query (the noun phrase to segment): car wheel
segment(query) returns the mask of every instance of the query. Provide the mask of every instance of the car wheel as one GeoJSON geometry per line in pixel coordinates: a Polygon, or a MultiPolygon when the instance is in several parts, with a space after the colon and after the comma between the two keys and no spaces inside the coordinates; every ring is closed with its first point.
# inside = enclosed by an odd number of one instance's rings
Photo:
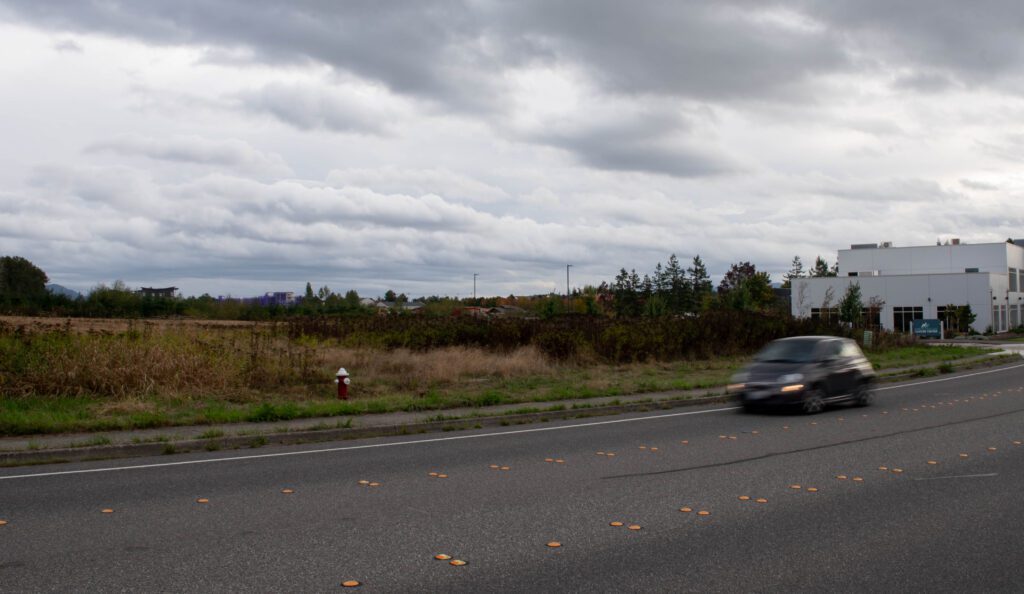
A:
{"type": "Polygon", "coordinates": [[[821,390],[816,388],[814,388],[807,391],[805,394],[801,404],[803,412],[807,414],[815,414],[821,412],[825,406],[821,390]]]}
{"type": "Polygon", "coordinates": [[[861,407],[870,405],[873,399],[873,393],[870,382],[866,381],[862,381],[858,386],[853,398],[854,404],[861,407]]]}

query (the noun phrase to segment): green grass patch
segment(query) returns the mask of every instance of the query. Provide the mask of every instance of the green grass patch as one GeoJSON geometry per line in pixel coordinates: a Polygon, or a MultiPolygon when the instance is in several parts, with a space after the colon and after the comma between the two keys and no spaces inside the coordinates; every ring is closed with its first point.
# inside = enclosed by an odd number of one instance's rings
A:
{"type": "Polygon", "coordinates": [[[970,346],[943,346],[913,345],[877,351],[870,351],[866,353],[876,370],[883,370],[904,367],[910,367],[927,364],[952,361],[991,354],[994,349],[970,346]]]}

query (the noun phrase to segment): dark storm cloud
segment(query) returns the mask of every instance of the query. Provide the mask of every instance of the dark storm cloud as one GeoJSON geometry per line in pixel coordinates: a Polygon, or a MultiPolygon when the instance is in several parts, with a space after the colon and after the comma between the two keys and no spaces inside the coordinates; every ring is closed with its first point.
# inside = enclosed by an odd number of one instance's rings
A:
{"type": "Polygon", "coordinates": [[[454,106],[476,103],[491,76],[506,68],[537,62],[563,62],[579,65],[607,88],[621,93],[654,92],[701,98],[759,98],[774,96],[819,75],[879,64],[927,69],[922,79],[910,72],[904,84],[936,85],[946,73],[975,82],[1021,70],[1021,4],[1012,0],[971,3],[957,1],[795,0],[791,3],[659,1],[628,3],[610,0],[527,1],[503,4],[460,2],[456,0],[279,2],[274,0],[202,0],[110,2],[95,0],[2,0],[12,16],[44,27],[130,37],[153,43],[197,45],[246,50],[257,61],[320,62],[382,82],[398,92],[436,99],[454,106]]]}

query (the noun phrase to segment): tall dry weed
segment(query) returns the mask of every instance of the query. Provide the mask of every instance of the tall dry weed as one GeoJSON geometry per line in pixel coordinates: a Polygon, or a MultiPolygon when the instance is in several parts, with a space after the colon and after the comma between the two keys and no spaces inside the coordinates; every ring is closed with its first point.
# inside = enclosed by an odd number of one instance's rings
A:
{"type": "Polygon", "coordinates": [[[510,353],[495,353],[481,348],[465,347],[448,347],[423,352],[406,349],[387,351],[373,349],[333,347],[318,349],[317,356],[324,366],[344,366],[354,378],[360,377],[404,387],[447,384],[473,377],[481,378],[494,377],[506,378],[528,375],[547,375],[553,371],[553,366],[539,350],[531,345],[514,350],[510,353]]]}

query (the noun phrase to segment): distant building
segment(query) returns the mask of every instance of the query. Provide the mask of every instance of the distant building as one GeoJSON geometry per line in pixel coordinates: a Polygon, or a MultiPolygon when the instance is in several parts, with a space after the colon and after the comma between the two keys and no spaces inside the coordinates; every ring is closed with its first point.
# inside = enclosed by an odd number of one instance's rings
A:
{"type": "Polygon", "coordinates": [[[263,306],[291,306],[296,304],[296,300],[294,292],[289,291],[287,292],[269,292],[259,298],[259,304],[263,306]]]}
{"type": "Polygon", "coordinates": [[[165,298],[172,299],[176,297],[177,287],[156,288],[146,287],[142,287],[136,292],[144,298],[165,298]]]}
{"type": "Polygon", "coordinates": [[[897,247],[888,242],[881,244],[858,244],[838,252],[838,277],[792,278],[791,311],[795,317],[830,317],[838,315],[838,304],[852,282],[859,284],[865,309],[871,300],[880,305],[872,315],[878,316],[872,323],[887,329],[908,332],[914,319],[945,319],[949,306],[960,307],[969,305],[976,318],[973,328],[980,332],[990,327],[996,333],[1024,324],[1024,240],[978,244],[963,244],[955,238],[948,245],[897,247]]]}

